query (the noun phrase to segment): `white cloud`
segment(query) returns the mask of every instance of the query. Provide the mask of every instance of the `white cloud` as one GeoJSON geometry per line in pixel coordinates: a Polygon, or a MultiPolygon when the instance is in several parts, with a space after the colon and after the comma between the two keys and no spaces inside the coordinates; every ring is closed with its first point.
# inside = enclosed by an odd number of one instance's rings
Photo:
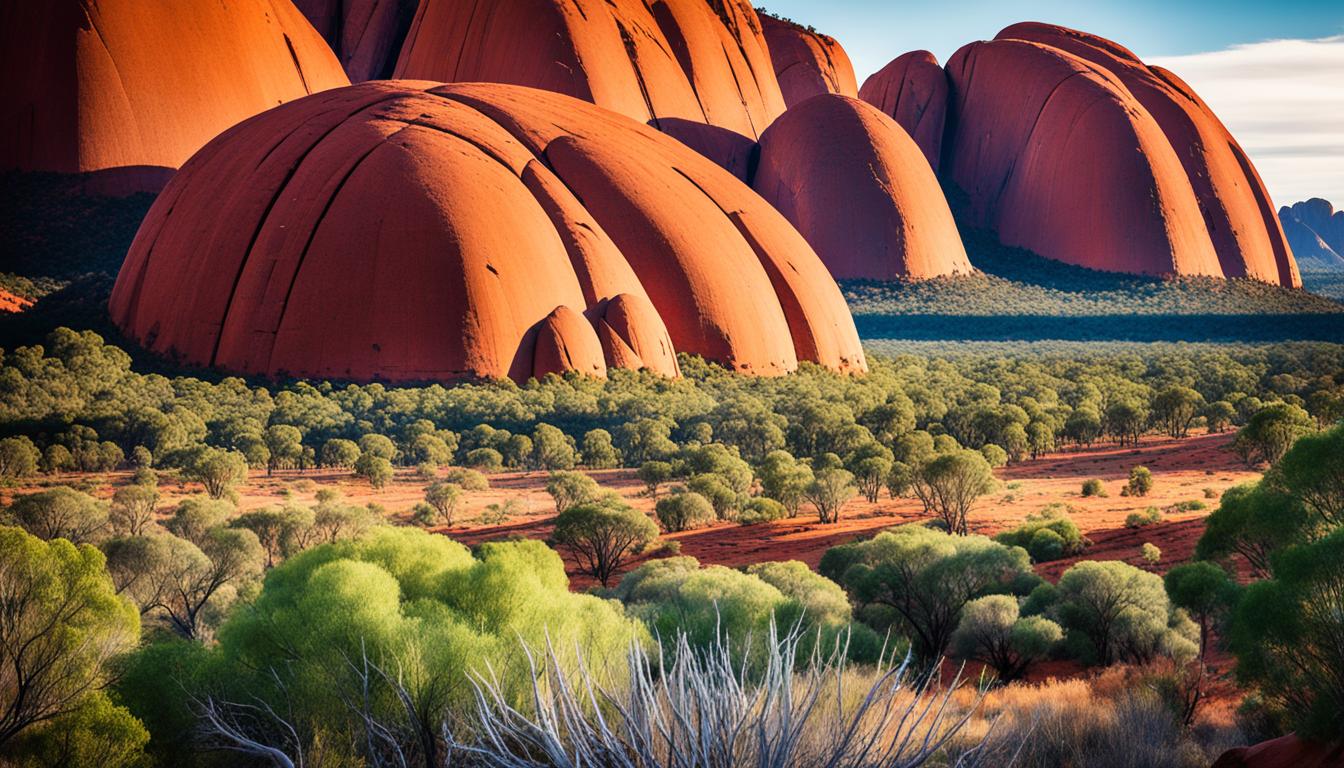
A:
{"type": "Polygon", "coordinates": [[[1276,205],[1285,205],[1314,196],[1329,199],[1339,208],[1344,207],[1344,35],[1312,40],[1291,39],[1241,45],[1220,51],[1147,60],[1175,72],[1205,100],[1246,150],[1265,182],[1276,205]]]}

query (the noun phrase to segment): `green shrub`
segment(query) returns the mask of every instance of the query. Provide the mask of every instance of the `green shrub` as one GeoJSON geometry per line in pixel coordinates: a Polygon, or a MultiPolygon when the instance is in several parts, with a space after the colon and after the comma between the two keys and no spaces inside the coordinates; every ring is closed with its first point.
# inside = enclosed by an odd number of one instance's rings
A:
{"type": "Polygon", "coordinates": [[[1139,528],[1160,523],[1162,520],[1162,513],[1156,506],[1151,506],[1142,512],[1132,512],[1127,515],[1124,524],[1126,528],[1139,528]]]}
{"type": "Polygon", "coordinates": [[[1106,496],[1106,492],[1102,480],[1095,478],[1091,478],[1083,481],[1081,493],[1085,497],[1102,497],[1106,496]]]}
{"type": "Polygon", "coordinates": [[[1143,466],[1137,466],[1131,469],[1128,482],[1126,488],[1130,496],[1146,496],[1151,490],[1153,486],[1153,477],[1151,471],[1147,468],[1143,466]]]}
{"type": "Polygon", "coordinates": [[[1051,611],[1066,631],[1069,648],[1081,660],[1089,664],[1110,664],[1115,662],[1146,663],[1162,655],[1183,658],[1192,657],[1197,651],[1198,629],[1183,612],[1174,610],[1170,603],[1161,577],[1119,561],[1085,561],[1072,566],[1059,578],[1051,611]]]}
{"type": "Polygon", "coordinates": [[[1046,657],[1063,638],[1063,631],[1057,623],[1040,616],[1021,617],[1017,599],[1007,595],[989,595],[966,603],[952,641],[956,653],[964,659],[981,661],[994,669],[1000,682],[1007,683],[1022,677],[1033,663],[1046,657]]]}
{"type": "Polygon", "coordinates": [[[451,467],[443,478],[443,482],[454,484],[468,491],[479,491],[488,490],[490,486],[488,478],[480,472],[472,469],[460,467],[451,467]]]}
{"type": "Polygon", "coordinates": [[[1140,554],[1143,559],[1148,565],[1155,566],[1161,561],[1162,554],[1160,548],[1150,542],[1145,542],[1140,548],[1140,554]]]}
{"type": "Polygon", "coordinates": [[[1087,543],[1077,526],[1062,510],[1052,505],[1029,517],[1015,529],[1000,533],[994,537],[995,541],[1008,546],[1015,546],[1025,548],[1035,562],[1046,562],[1077,554],[1084,550],[1087,543]]]}
{"type": "Polygon", "coordinates": [[[736,521],[741,525],[755,525],[783,519],[788,515],[784,505],[774,499],[763,497],[754,497],[746,501],[737,515],[736,521]]]}
{"type": "Polygon", "coordinates": [[[658,500],[655,506],[655,513],[664,530],[668,532],[679,532],[704,527],[713,523],[716,519],[715,511],[709,501],[702,495],[693,491],[671,493],[658,500]]]}
{"type": "Polygon", "coordinates": [[[464,462],[468,467],[487,472],[498,472],[504,467],[504,457],[498,450],[483,447],[470,450],[464,455],[464,462]]]}

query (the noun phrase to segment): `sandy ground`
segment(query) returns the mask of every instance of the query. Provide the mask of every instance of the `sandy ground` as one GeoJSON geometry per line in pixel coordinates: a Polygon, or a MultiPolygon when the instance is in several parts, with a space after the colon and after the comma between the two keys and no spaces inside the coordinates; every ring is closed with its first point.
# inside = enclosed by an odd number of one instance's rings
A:
{"type": "MultiPolygon", "coordinates": [[[[1078,559],[1117,559],[1148,568],[1140,553],[1141,544],[1152,541],[1163,552],[1158,573],[1189,559],[1203,527],[1203,519],[1218,501],[1205,495],[1205,488],[1216,496],[1233,485],[1257,478],[1260,472],[1246,468],[1228,449],[1232,434],[1196,435],[1182,440],[1148,437],[1138,448],[1106,446],[1047,455],[997,470],[1000,490],[981,499],[970,516],[972,531],[991,535],[1014,525],[1052,502],[1070,505],[1072,518],[1092,543],[1081,557],[1041,564],[1036,570],[1052,580],[1078,559]],[[1180,501],[1203,501],[1205,510],[1164,513],[1162,522],[1140,529],[1124,528],[1125,516],[1153,505],[1164,511],[1180,501]],[[1131,468],[1139,463],[1150,468],[1156,480],[1152,492],[1144,498],[1120,496],[1131,468]],[[1082,481],[1094,477],[1103,480],[1107,496],[1083,498],[1082,481]]],[[[681,553],[709,563],[737,566],[768,560],[800,560],[815,568],[827,548],[874,534],[890,526],[927,519],[917,499],[888,499],[885,494],[876,504],[857,497],[847,504],[838,523],[823,525],[805,508],[798,518],[751,526],[724,523],[698,530],[667,535],[663,538],[680,542],[681,553]]],[[[546,472],[509,472],[490,475],[490,490],[466,493],[454,527],[434,529],[467,544],[514,536],[544,539],[549,535],[556,509],[545,490],[546,472]],[[489,506],[517,498],[522,510],[500,525],[483,526],[477,521],[489,506]]],[[[378,491],[343,470],[306,471],[255,472],[240,489],[240,509],[248,510],[290,502],[311,505],[318,488],[335,487],[351,502],[382,504],[392,521],[405,523],[411,507],[422,499],[426,482],[409,470],[399,470],[393,482],[378,491]]],[[[636,508],[652,513],[653,502],[632,469],[590,472],[603,487],[616,490],[636,508]]],[[[80,485],[105,499],[130,476],[120,472],[103,475],[68,475],[43,480],[43,484],[66,483],[80,485]]],[[[202,492],[199,484],[167,481],[161,487],[165,512],[180,498],[202,492]]],[[[591,579],[571,571],[575,589],[591,587],[591,579]]],[[[6,495],[34,488],[9,490],[6,495]]]]}

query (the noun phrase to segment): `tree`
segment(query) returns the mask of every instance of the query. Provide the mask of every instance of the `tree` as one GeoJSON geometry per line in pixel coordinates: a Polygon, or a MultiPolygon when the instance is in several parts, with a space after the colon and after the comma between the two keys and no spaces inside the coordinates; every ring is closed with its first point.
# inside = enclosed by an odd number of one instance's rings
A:
{"type": "Polygon", "coordinates": [[[139,637],[139,616],[134,604],[116,594],[104,568],[104,556],[90,545],[75,545],[65,540],[43,541],[17,528],[0,527],[0,603],[4,614],[0,624],[0,734],[0,748],[35,725],[76,713],[107,680],[111,660],[134,647],[139,637]]]}
{"type": "Polygon", "coordinates": [[[739,494],[733,490],[719,474],[698,474],[689,479],[687,483],[687,489],[701,496],[710,503],[714,513],[718,519],[723,520],[729,519],[737,508],[739,501],[739,494]]]}
{"type": "Polygon", "coordinates": [[[1256,412],[1238,433],[1234,442],[1234,448],[1248,464],[1261,461],[1273,464],[1283,456],[1297,439],[1312,432],[1316,426],[1308,413],[1300,407],[1285,403],[1274,403],[1256,412]]]}
{"type": "Polygon", "coordinates": [[[1021,678],[1033,663],[1045,657],[1063,639],[1063,631],[1057,623],[1040,616],[1020,617],[1017,598],[1006,595],[989,595],[968,602],[964,607],[960,621],[952,637],[952,644],[959,656],[984,663],[994,669],[1000,683],[1008,683],[1021,678]]]}
{"type": "Polygon", "coordinates": [[[1136,403],[1128,401],[1120,401],[1112,404],[1106,409],[1105,418],[1106,430],[1115,437],[1119,445],[1137,445],[1144,431],[1149,420],[1149,413],[1145,407],[1136,403]]]}
{"type": "Polygon", "coordinates": [[[662,461],[645,461],[638,469],[637,476],[645,485],[649,493],[656,497],[660,485],[673,478],[673,469],[670,463],[662,461]]]}
{"type": "Polygon", "coordinates": [[[151,590],[160,597],[155,603],[142,607],[145,613],[160,615],[174,632],[186,639],[205,639],[209,628],[207,620],[222,617],[224,610],[235,598],[238,588],[259,577],[263,570],[266,556],[258,537],[251,530],[217,527],[207,531],[197,543],[176,537],[165,537],[169,548],[167,560],[154,577],[162,580],[162,589],[151,590]]]}
{"type": "Polygon", "coordinates": [[[1335,527],[1344,526],[1344,423],[1323,432],[1300,437],[1282,457],[1267,477],[1270,484],[1296,498],[1326,526],[1335,527]]]}
{"type": "Polygon", "coordinates": [[[1154,482],[1153,475],[1149,469],[1140,465],[1132,468],[1130,472],[1126,490],[1130,496],[1142,497],[1147,495],[1152,489],[1154,482]]]}
{"type": "Polygon", "coordinates": [[[822,523],[836,523],[844,506],[857,492],[853,476],[849,471],[840,468],[828,467],[814,472],[814,478],[804,491],[804,498],[814,506],[822,523]]]}
{"type": "Polygon", "coordinates": [[[427,486],[425,493],[425,501],[434,511],[437,519],[442,525],[453,526],[455,514],[461,500],[462,490],[461,486],[455,483],[444,481],[439,481],[427,486]]]}
{"type": "Polygon", "coordinates": [[[937,456],[915,472],[912,487],[927,511],[937,514],[946,524],[951,532],[964,535],[968,532],[967,516],[975,501],[981,496],[993,490],[996,486],[992,470],[982,454],[972,449],[960,449],[954,452],[937,456]]]}
{"type": "Polygon", "coordinates": [[[255,534],[266,555],[265,565],[267,569],[274,567],[279,561],[299,551],[308,538],[306,534],[316,521],[312,512],[295,507],[288,506],[279,508],[266,508],[243,513],[229,523],[231,527],[245,529],[255,534]]]}
{"type": "Polygon", "coordinates": [[[643,513],[633,509],[616,498],[608,497],[598,502],[578,505],[570,508],[556,517],[552,540],[558,547],[567,551],[584,572],[594,577],[605,587],[613,574],[632,556],[645,548],[657,538],[658,527],[643,513]]]}
{"type": "Polygon", "coordinates": [[[656,516],[666,532],[679,532],[707,526],[717,519],[715,510],[705,497],[693,491],[673,493],[658,500],[655,506],[656,516]]]}
{"type": "Polygon", "coordinates": [[[1197,646],[1191,638],[1184,637],[1172,625],[1172,612],[1161,577],[1119,561],[1083,561],[1069,568],[1061,577],[1057,585],[1058,602],[1056,609],[1061,625],[1067,630],[1070,647],[1086,662],[1105,665],[1120,661],[1143,664],[1163,652],[1174,655],[1188,649],[1192,655],[1197,646]]]}
{"type": "Polygon", "coordinates": [[[159,500],[159,494],[156,485],[134,483],[118,489],[113,495],[110,516],[110,522],[118,532],[136,536],[141,535],[153,521],[159,500]]]}
{"type": "Polygon", "coordinates": [[[303,455],[302,433],[298,428],[287,424],[276,424],[267,428],[264,434],[264,441],[269,453],[269,459],[267,463],[267,474],[271,475],[276,468],[292,468],[298,465],[303,455]]]}
{"type": "Polygon", "coordinates": [[[133,448],[129,459],[129,463],[133,468],[140,469],[147,469],[153,467],[153,454],[149,449],[142,445],[138,445],[133,448]]]}
{"type": "Polygon", "coordinates": [[[48,768],[56,766],[78,768],[140,768],[148,764],[145,748],[149,740],[149,732],[126,708],[114,704],[104,691],[94,691],[80,701],[77,707],[27,730],[15,739],[13,753],[19,760],[11,764],[18,768],[48,768]]]}
{"type": "Polygon", "coordinates": [[[0,440],[0,480],[9,479],[19,479],[34,474],[37,470],[41,454],[29,438],[21,435],[0,440]]]}
{"type": "Polygon", "coordinates": [[[1188,387],[1174,385],[1165,388],[1154,395],[1151,406],[1152,420],[1169,436],[1177,439],[1186,437],[1190,427],[1205,405],[1204,397],[1197,391],[1188,387]]]}
{"type": "Polygon", "coordinates": [[[411,442],[406,453],[409,460],[418,464],[426,464],[437,467],[451,464],[455,453],[455,446],[450,445],[444,438],[437,434],[419,434],[411,442]]]}
{"type": "Polygon", "coordinates": [[[813,480],[812,470],[804,463],[798,461],[786,451],[776,450],[767,454],[757,471],[764,495],[779,502],[784,508],[790,517],[796,517],[808,488],[813,480]]]}
{"type": "Polygon", "coordinates": [[[1233,612],[1228,633],[1228,645],[1237,658],[1236,675],[1242,684],[1253,686],[1286,713],[1293,727],[1304,737],[1325,739],[1338,738],[1340,722],[1344,722],[1344,643],[1344,613],[1341,609],[1341,587],[1344,583],[1344,528],[1337,528],[1319,541],[1286,548],[1275,559],[1274,578],[1249,585],[1233,612]]]}
{"type": "Polygon", "coordinates": [[[390,461],[380,456],[365,452],[355,464],[355,474],[366,479],[374,489],[380,489],[384,487],[392,480],[394,472],[390,461]]]}
{"type": "Polygon", "coordinates": [[[396,445],[390,438],[380,434],[370,433],[362,436],[358,442],[358,447],[362,454],[370,454],[391,461],[396,457],[396,445]]]}
{"type": "Polygon", "coordinates": [[[235,485],[246,480],[248,467],[247,460],[241,453],[214,448],[204,448],[186,470],[184,474],[189,478],[201,482],[209,496],[214,499],[220,499],[229,495],[235,485]]]}
{"type": "Polygon", "coordinates": [[[501,452],[492,448],[481,447],[469,450],[464,456],[464,463],[470,467],[489,472],[499,472],[505,464],[505,459],[501,452]]]}
{"type": "Polygon", "coordinates": [[[851,456],[851,460],[848,466],[854,477],[860,491],[870,503],[876,503],[880,492],[887,477],[894,463],[891,457],[891,451],[882,446],[872,444],[883,453],[873,452],[866,455],[851,456]]]}
{"type": "Polygon", "coordinates": [[[590,469],[609,469],[620,465],[621,458],[613,443],[611,434],[605,429],[594,429],[584,433],[581,450],[583,464],[590,469]]]}
{"type": "Polygon", "coordinates": [[[9,517],[26,531],[44,540],[63,538],[77,544],[88,543],[100,537],[108,526],[109,516],[107,505],[88,495],[64,486],[57,486],[46,490],[16,497],[8,510],[9,517]]]}
{"type": "Polygon", "coordinates": [[[324,466],[347,469],[352,468],[361,455],[361,451],[355,442],[347,439],[333,438],[324,443],[321,454],[321,461],[324,466]]]}
{"type": "Polygon", "coordinates": [[[465,491],[481,491],[488,490],[490,486],[488,478],[480,472],[469,468],[454,467],[448,470],[444,480],[458,485],[465,491]]]}
{"type": "Polygon", "coordinates": [[[1236,584],[1225,570],[1215,564],[1207,562],[1193,562],[1175,566],[1164,577],[1164,585],[1168,596],[1173,605],[1186,611],[1200,628],[1199,656],[1201,660],[1205,657],[1208,639],[1215,624],[1232,606],[1237,596],[1238,589],[1236,584]]]}
{"type": "Polygon", "coordinates": [[[1220,433],[1225,432],[1236,417],[1236,410],[1229,401],[1219,400],[1208,404],[1203,413],[1209,432],[1220,433]]]}
{"type": "Polygon", "coordinates": [[[314,512],[314,527],[318,541],[333,543],[341,540],[358,538],[368,531],[383,522],[382,518],[369,508],[336,502],[331,502],[318,505],[314,512]]]}
{"type": "Polygon", "coordinates": [[[174,535],[196,543],[203,541],[210,530],[225,525],[236,510],[230,502],[199,497],[183,499],[175,509],[172,516],[163,524],[174,535]]]}
{"type": "Polygon", "coordinates": [[[931,662],[943,654],[960,621],[962,610],[969,601],[990,593],[1013,589],[1025,591],[1040,580],[1032,573],[1027,553],[1020,548],[1001,545],[979,535],[956,536],[917,525],[905,525],[882,533],[870,540],[832,548],[823,555],[819,573],[841,584],[860,606],[882,606],[895,612],[899,630],[911,638],[914,652],[925,662],[931,662]]]}
{"type": "Polygon", "coordinates": [[[601,489],[595,480],[581,472],[564,471],[550,473],[545,490],[552,496],[558,514],[575,505],[590,502],[599,498],[601,489]]]}
{"type": "Polygon", "coordinates": [[[577,459],[575,450],[571,440],[560,430],[552,425],[541,423],[535,429],[532,436],[533,448],[532,452],[538,467],[548,470],[564,470],[571,469],[575,466],[577,459]]]}
{"type": "Polygon", "coordinates": [[[1272,554],[1277,550],[1307,540],[1312,527],[1310,514],[1299,500],[1262,482],[1236,486],[1223,493],[1218,508],[1205,519],[1205,529],[1196,547],[1196,556],[1203,560],[1217,560],[1240,554],[1251,567],[1252,574],[1258,578],[1267,578],[1273,574],[1272,554]]]}
{"type": "Polygon", "coordinates": [[[75,465],[74,457],[67,447],[60,444],[51,444],[44,450],[41,462],[41,466],[46,473],[57,474],[73,469],[75,465]]]}
{"type": "Polygon", "coordinates": [[[1094,408],[1079,406],[1066,419],[1064,427],[1064,434],[1078,446],[1090,446],[1100,437],[1103,427],[1100,416],[1094,408]]]}

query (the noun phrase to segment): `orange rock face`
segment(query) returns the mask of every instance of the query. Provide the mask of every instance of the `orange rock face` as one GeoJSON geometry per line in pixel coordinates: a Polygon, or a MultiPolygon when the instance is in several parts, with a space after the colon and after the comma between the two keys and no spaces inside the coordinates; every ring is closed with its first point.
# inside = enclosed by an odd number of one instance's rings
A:
{"type": "Polygon", "coordinates": [[[835,277],[886,280],[901,278],[927,278],[973,271],[937,180],[922,153],[900,125],[868,103],[842,96],[822,94],[791,108],[763,134],[753,187],[798,228],[835,277]]]}
{"type": "Polygon", "coordinates": [[[935,57],[929,51],[913,51],[898,57],[866,80],[859,91],[859,97],[896,120],[915,141],[935,172],[939,169],[948,100],[948,87],[947,76],[935,57]]]}
{"type": "Polygon", "coordinates": [[[505,85],[371,82],[313,96],[266,112],[221,135],[188,162],[159,197],[137,236],[112,293],[110,315],[127,334],[155,352],[235,372],[401,382],[511,376],[517,380],[570,369],[600,376],[610,367],[643,367],[675,376],[675,350],[696,352],[740,371],[763,374],[787,373],[803,358],[846,372],[865,370],[862,350],[842,296],[816,255],[780,215],[722,168],[652,129],[605,110],[558,94],[505,85]]]}
{"type": "Polygon", "coordinates": [[[493,82],[525,85],[574,96],[658,127],[683,122],[705,124],[753,139],[785,108],[756,12],[746,0],[725,0],[711,4],[703,0],[522,0],[504,3],[482,3],[475,0],[422,0],[399,58],[395,76],[451,82],[493,82]]]}
{"type": "Polygon", "coordinates": [[[1017,39],[1040,43],[1073,54],[1115,76],[1153,117],[1171,145],[1186,172],[1226,277],[1249,277],[1265,282],[1300,288],[1301,281],[1266,188],[1240,146],[1205,103],[1179,77],[1160,67],[1147,67],[1130,51],[1108,40],[1071,29],[1038,23],[1022,23],[1005,28],[995,39],[1017,39]]]}
{"type": "Polygon", "coordinates": [[[235,0],[231,2],[168,3],[131,0],[54,1],[5,3],[0,11],[0,85],[6,95],[0,114],[5,141],[0,143],[0,169],[66,172],[99,172],[116,177],[103,186],[110,193],[159,188],[173,170],[222,130],[280,103],[349,83],[333,53],[288,0],[235,0]]]}
{"type": "Polygon", "coordinates": [[[0,288],[0,313],[16,313],[21,312],[31,306],[33,302],[29,299],[14,294],[0,288]]]}
{"type": "Polygon", "coordinates": [[[1026,248],[1047,257],[1094,269],[1155,275],[1224,275],[1185,168],[1158,123],[1114,74],[1066,51],[1036,42],[998,39],[963,46],[946,65],[951,85],[949,145],[943,149],[944,170],[969,196],[968,218],[976,225],[994,229],[1003,243],[1026,248]]]}
{"type": "Polygon", "coordinates": [[[352,82],[361,82],[372,79],[385,79],[391,77],[402,44],[417,6],[416,0],[293,0],[296,6],[328,43],[337,56],[352,82]]]}
{"type": "Polygon", "coordinates": [[[816,95],[829,93],[853,97],[857,95],[857,83],[852,64],[842,46],[832,37],[812,31],[793,23],[765,15],[759,17],[769,50],[775,75],[788,107],[792,107],[816,95]]]}

